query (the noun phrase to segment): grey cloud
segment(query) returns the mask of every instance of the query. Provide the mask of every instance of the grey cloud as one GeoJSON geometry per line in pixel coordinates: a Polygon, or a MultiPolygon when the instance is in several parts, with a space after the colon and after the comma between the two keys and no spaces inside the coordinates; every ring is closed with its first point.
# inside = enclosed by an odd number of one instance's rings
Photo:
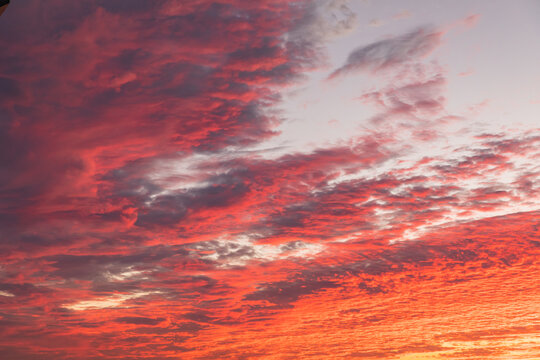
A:
{"type": "Polygon", "coordinates": [[[0,101],[5,99],[8,98],[15,98],[22,95],[22,91],[18,83],[14,80],[10,78],[2,77],[0,77],[0,101]]]}
{"type": "Polygon", "coordinates": [[[220,208],[228,206],[232,204],[240,199],[249,192],[249,186],[241,179],[229,174],[224,174],[213,177],[209,179],[210,185],[200,188],[190,190],[176,194],[159,196],[147,207],[141,211],[135,225],[143,227],[152,227],[158,225],[173,225],[179,222],[187,216],[189,211],[212,208],[220,208]]]}
{"type": "Polygon", "coordinates": [[[289,251],[291,251],[303,248],[305,247],[305,243],[301,241],[292,241],[280,246],[280,250],[284,252],[289,251]]]}
{"type": "Polygon", "coordinates": [[[350,53],[347,60],[344,65],[334,71],[328,78],[333,78],[347,74],[356,71],[368,69],[376,71],[391,67],[409,61],[427,54],[437,47],[440,42],[441,33],[425,27],[413,31],[403,35],[379,41],[359,48],[350,53]]]}
{"type": "Polygon", "coordinates": [[[201,252],[205,253],[212,252],[217,254],[217,260],[227,260],[245,257],[255,257],[255,251],[252,246],[238,244],[232,241],[222,241],[210,240],[212,241],[201,242],[193,244],[196,252],[201,252]]]}
{"type": "Polygon", "coordinates": [[[128,2],[120,0],[102,0],[98,2],[101,7],[112,13],[119,14],[131,14],[136,13],[149,12],[166,2],[163,0],[155,0],[150,2],[143,0],[131,0],[128,2]]]}
{"type": "Polygon", "coordinates": [[[308,3],[302,17],[296,20],[295,25],[288,34],[288,39],[286,47],[291,59],[293,59],[295,64],[313,66],[323,62],[325,57],[322,48],[323,43],[330,39],[341,35],[354,29],[357,23],[356,15],[348,6],[349,0],[316,0],[308,3]]]}
{"type": "Polygon", "coordinates": [[[118,274],[124,272],[127,268],[135,266],[139,269],[153,268],[153,264],[163,259],[178,256],[184,257],[188,256],[188,251],[179,246],[173,246],[169,247],[163,246],[157,246],[146,249],[142,252],[125,255],[58,255],[45,258],[53,263],[50,265],[56,269],[51,274],[66,279],[84,279],[93,280],[98,285],[108,281],[104,277],[103,273],[114,274],[118,274]]]}
{"type": "MultiPolygon", "coordinates": [[[[104,176],[103,180],[110,182],[111,187],[102,189],[102,194],[112,200],[126,198],[130,199],[139,210],[135,225],[140,227],[151,228],[162,226],[172,226],[178,224],[191,213],[202,209],[223,208],[231,205],[240,200],[250,192],[249,180],[249,174],[240,168],[208,176],[204,181],[206,186],[175,191],[163,195],[164,189],[150,180],[144,178],[144,171],[153,171],[150,163],[146,161],[140,161],[131,163],[120,169],[116,169],[104,176]]],[[[124,214],[120,212],[94,214],[94,216],[111,221],[120,220],[124,214]]]]}
{"type": "Polygon", "coordinates": [[[189,333],[196,333],[206,328],[207,327],[194,322],[181,322],[183,323],[179,323],[175,329],[175,331],[189,333]]]}
{"type": "Polygon", "coordinates": [[[49,289],[42,287],[38,287],[32,284],[28,283],[17,284],[13,283],[1,282],[0,285],[0,291],[3,291],[12,294],[16,297],[27,297],[37,295],[43,295],[49,292],[49,289]]]}
{"type": "Polygon", "coordinates": [[[286,308],[291,306],[290,304],[296,301],[302,296],[312,294],[324,289],[340,287],[339,283],[328,280],[319,280],[314,276],[310,276],[306,278],[298,278],[291,281],[283,281],[272,283],[264,284],[256,291],[245,296],[245,300],[265,300],[278,306],[286,308]]]}
{"type": "Polygon", "coordinates": [[[309,4],[307,10],[302,18],[297,22],[296,27],[292,30],[290,35],[293,40],[297,40],[301,39],[308,42],[313,43],[321,42],[334,37],[339,36],[352,30],[357,26],[357,16],[348,6],[349,0],[318,0],[309,4]]]}
{"type": "Polygon", "coordinates": [[[156,325],[164,321],[166,319],[162,318],[151,318],[135,316],[132,316],[128,317],[120,317],[115,319],[115,322],[122,323],[140,325],[156,325]]]}

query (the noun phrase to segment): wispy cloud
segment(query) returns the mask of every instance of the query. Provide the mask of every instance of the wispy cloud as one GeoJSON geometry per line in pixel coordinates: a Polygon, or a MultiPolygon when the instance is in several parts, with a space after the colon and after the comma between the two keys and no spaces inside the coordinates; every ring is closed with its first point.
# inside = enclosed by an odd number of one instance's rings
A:
{"type": "Polygon", "coordinates": [[[397,66],[404,63],[427,55],[437,47],[441,41],[442,32],[432,28],[427,27],[423,27],[402,35],[386,39],[369,44],[356,49],[350,53],[346,61],[343,65],[332,72],[329,77],[331,79],[335,78],[363,70],[376,72],[385,69],[397,66]]]}

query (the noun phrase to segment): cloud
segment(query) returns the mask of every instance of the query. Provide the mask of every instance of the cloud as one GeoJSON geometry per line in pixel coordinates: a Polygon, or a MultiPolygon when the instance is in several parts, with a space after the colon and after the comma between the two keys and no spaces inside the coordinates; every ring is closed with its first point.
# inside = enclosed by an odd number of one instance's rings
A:
{"type": "MultiPolygon", "coordinates": [[[[426,79],[420,77],[414,81],[402,86],[394,85],[380,91],[367,93],[357,98],[367,104],[373,104],[383,111],[369,119],[375,124],[379,126],[383,124],[393,123],[402,124],[404,128],[414,126],[415,122],[421,124],[419,131],[429,131],[431,127],[439,122],[443,122],[449,116],[445,110],[446,100],[443,95],[443,89],[447,82],[444,76],[440,73],[426,79]]],[[[428,136],[427,141],[433,138],[428,136]]]]}
{"type": "Polygon", "coordinates": [[[538,314],[525,310],[534,308],[540,246],[538,227],[538,137],[534,130],[480,135],[468,142],[453,142],[443,125],[449,124],[445,91],[449,78],[441,66],[414,63],[439,45],[441,33],[430,27],[360,47],[331,77],[340,77],[358,70],[398,69],[390,84],[365,93],[360,99],[377,110],[365,127],[334,143],[319,142],[313,149],[279,147],[279,153],[264,150],[284,120],[282,91],[325,63],[326,42],[355,28],[356,18],[348,1],[223,0],[103,1],[28,0],[14,5],[0,23],[0,44],[9,51],[0,52],[0,219],[0,350],[6,359],[222,359],[277,358],[304,359],[435,355],[454,357],[490,354],[520,356],[535,327],[506,326],[517,322],[532,324],[538,314]],[[485,341],[482,349],[467,355],[468,337],[485,341]]]}
{"type": "Polygon", "coordinates": [[[268,284],[261,284],[259,289],[255,292],[248,294],[244,299],[248,301],[252,300],[267,301],[281,307],[290,307],[292,302],[294,302],[302,296],[308,295],[329,288],[335,288],[339,286],[337,283],[325,280],[318,280],[314,279],[297,279],[294,281],[286,281],[268,284]]]}
{"type": "Polygon", "coordinates": [[[0,95],[2,99],[3,100],[11,98],[16,98],[22,95],[22,91],[19,84],[13,79],[5,77],[0,77],[0,95]]]}
{"type": "MultiPolygon", "coordinates": [[[[151,6],[123,1],[71,4],[55,0],[46,7],[30,2],[13,10],[0,40],[11,48],[1,56],[2,72],[13,74],[0,80],[0,92],[3,92],[1,149],[3,167],[1,196],[6,215],[24,212],[45,214],[49,206],[68,211],[72,199],[92,199],[92,179],[133,160],[170,152],[214,152],[227,147],[238,147],[256,143],[275,135],[275,126],[280,120],[267,111],[267,106],[278,100],[276,91],[267,86],[296,80],[301,65],[286,48],[282,38],[304,7],[293,8],[280,1],[270,1],[267,5],[253,6],[202,1],[188,4],[158,2],[151,6]],[[25,28],[19,25],[17,18],[24,18],[34,25],[25,28]],[[287,24],[276,34],[275,27],[287,24]],[[266,10],[271,2],[274,10],[266,10]],[[55,136],[41,136],[44,132],[55,136]]],[[[26,222],[38,221],[35,216],[27,215],[26,222]]]]}
{"type": "Polygon", "coordinates": [[[133,316],[129,317],[120,317],[115,319],[115,322],[122,323],[138,325],[156,325],[164,321],[164,319],[162,318],[150,318],[142,317],[133,316]]]}
{"type": "Polygon", "coordinates": [[[403,35],[394,37],[376,42],[356,49],[350,53],[345,64],[335,70],[330,74],[329,79],[333,79],[348,74],[364,70],[376,72],[399,65],[426,56],[440,44],[442,33],[434,29],[427,27],[423,27],[403,35]]]}

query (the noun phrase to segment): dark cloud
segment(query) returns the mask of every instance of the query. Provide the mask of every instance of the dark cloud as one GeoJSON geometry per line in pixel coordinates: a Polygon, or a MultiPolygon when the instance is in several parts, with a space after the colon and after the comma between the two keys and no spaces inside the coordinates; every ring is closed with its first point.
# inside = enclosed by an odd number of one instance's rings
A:
{"type": "Polygon", "coordinates": [[[124,14],[129,15],[135,13],[150,13],[157,8],[161,7],[165,1],[160,0],[149,3],[143,0],[135,0],[127,2],[123,0],[106,0],[104,1],[98,1],[99,6],[113,13],[124,14]]]}
{"type": "MultiPolygon", "coordinates": [[[[130,253],[125,255],[57,255],[46,258],[54,270],[50,274],[65,279],[78,279],[91,280],[95,282],[98,290],[106,283],[110,281],[109,277],[119,275],[127,271],[134,270],[152,270],[155,266],[155,264],[168,258],[177,257],[187,257],[189,252],[181,246],[164,246],[161,245],[153,247],[146,247],[143,251],[130,253]]],[[[111,285],[109,289],[114,290],[116,285],[111,285]]]]}
{"type": "Polygon", "coordinates": [[[5,77],[0,77],[0,101],[4,101],[5,99],[9,99],[16,98],[22,95],[22,90],[19,84],[13,79],[5,77]]]}
{"type": "Polygon", "coordinates": [[[188,248],[192,249],[203,257],[213,254],[217,255],[216,260],[227,262],[231,260],[242,258],[251,258],[255,256],[255,251],[253,247],[248,245],[243,245],[230,241],[219,241],[213,240],[211,241],[203,242],[187,245],[188,248]]]}
{"type": "Polygon", "coordinates": [[[120,317],[115,319],[115,322],[122,323],[138,325],[156,325],[164,321],[166,319],[162,318],[150,318],[144,317],[133,316],[129,317],[120,317]]]}
{"type": "Polygon", "coordinates": [[[206,326],[198,324],[199,323],[193,322],[183,322],[177,324],[175,330],[179,332],[192,333],[196,333],[206,328],[206,326]]]}
{"type": "MultiPolygon", "coordinates": [[[[278,101],[277,91],[266,87],[267,83],[285,83],[299,74],[300,64],[286,48],[283,36],[305,9],[303,4],[291,8],[284,2],[273,0],[259,6],[233,2],[194,1],[189,3],[112,1],[71,3],[55,0],[46,5],[33,1],[15,6],[2,24],[0,40],[11,49],[0,55],[0,72],[13,75],[0,78],[0,92],[2,96],[0,148],[2,167],[0,172],[2,205],[0,210],[12,225],[23,219],[26,224],[39,221],[34,214],[47,214],[49,206],[68,211],[77,201],[79,212],[70,214],[84,218],[89,211],[101,215],[104,220],[115,219],[114,211],[91,211],[90,204],[101,201],[88,192],[94,179],[139,159],[179,152],[215,152],[230,146],[239,147],[256,143],[276,134],[274,128],[280,119],[268,113],[267,106],[278,101]],[[172,50],[164,54],[162,50],[165,43],[172,50]],[[18,19],[23,19],[32,25],[24,27],[18,19]],[[129,150],[136,143],[142,146],[129,150]]],[[[163,223],[174,223],[183,218],[182,208],[175,209],[174,200],[164,198],[157,202],[166,212],[171,206],[176,214],[163,223]]],[[[167,214],[157,211],[141,215],[140,224],[148,224],[167,214]]],[[[207,202],[223,203],[216,194],[205,195],[207,202]]]]}
{"type": "Polygon", "coordinates": [[[224,208],[240,201],[249,191],[249,187],[240,179],[231,174],[223,174],[225,175],[216,176],[209,179],[210,185],[171,195],[160,195],[153,199],[150,207],[141,209],[135,225],[145,227],[151,227],[155,225],[173,225],[178,223],[191,212],[203,209],[216,208],[224,208]]]}
{"type": "Polygon", "coordinates": [[[340,287],[337,282],[328,280],[318,280],[316,277],[310,278],[300,278],[293,280],[260,285],[258,291],[248,294],[245,298],[245,300],[252,300],[267,301],[281,307],[291,307],[291,303],[297,301],[300,297],[318,292],[325,289],[340,287]]]}

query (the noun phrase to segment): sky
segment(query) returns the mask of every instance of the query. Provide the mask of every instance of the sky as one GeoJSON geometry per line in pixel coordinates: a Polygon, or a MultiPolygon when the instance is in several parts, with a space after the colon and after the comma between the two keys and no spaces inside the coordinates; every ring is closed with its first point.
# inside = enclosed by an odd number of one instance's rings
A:
{"type": "Polygon", "coordinates": [[[540,359],[540,144],[540,5],[539,1],[315,0],[79,0],[13,0],[0,19],[0,357],[4,360],[402,359],[540,359]]]}

